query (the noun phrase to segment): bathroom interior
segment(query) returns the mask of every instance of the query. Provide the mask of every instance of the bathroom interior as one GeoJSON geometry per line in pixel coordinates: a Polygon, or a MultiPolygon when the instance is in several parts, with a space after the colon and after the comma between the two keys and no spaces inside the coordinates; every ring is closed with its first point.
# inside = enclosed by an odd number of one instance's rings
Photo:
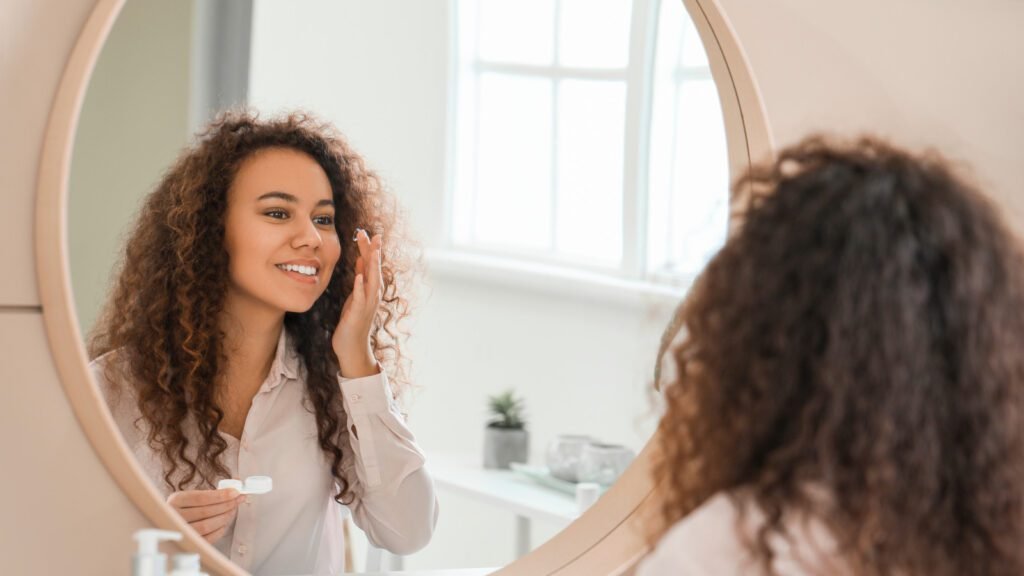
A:
{"type": "MultiPolygon", "coordinates": [[[[729,233],[729,182],[747,166],[811,132],[874,133],[910,146],[933,146],[970,167],[1018,230],[1024,222],[1024,176],[1014,135],[1023,128],[1024,42],[1015,30],[1024,19],[1024,3],[1012,0],[825,3],[800,0],[754,3],[731,0],[555,0],[303,1],[12,0],[4,5],[5,57],[0,63],[5,99],[0,171],[5,174],[4,255],[11,266],[0,288],[0,331],[3,341],[0,435],[5,457],[3,544],[12,574],[127,574],[137,529],[183,527],[132,465],[86,372],[83,339],[99,313],[123,234],[141,200],[196,130],[223,107],[245,103],[269,115],[301,107],[336,124],[400,200],[424,264],[407,343],[414,385],[400,399],[435,480],[441,515],[429,546],[401,558],[375,550],[351,525],[351,568],[358,572],[429,574],[627,574],[645,548],[633,522],[656,489],[646,476],[647,446],[658,422],[659,400],[652,381],[661,332],[689,284],[729,233]],[[550,473],[569,435],[583,435],[634,456],[589,499],[550,473]],[[514,471],[484,468],[489,399],[509,390],[522,401],[529,435],[526,461],[514,471]]],[[[189,533],[165,550],[198,552],[209,574],[244,574],[196,535],[189,533]]]]}

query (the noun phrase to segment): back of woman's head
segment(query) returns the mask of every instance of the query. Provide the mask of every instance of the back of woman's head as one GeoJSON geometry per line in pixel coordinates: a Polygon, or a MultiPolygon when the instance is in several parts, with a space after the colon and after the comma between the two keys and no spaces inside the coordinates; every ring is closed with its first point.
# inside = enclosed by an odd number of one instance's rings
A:
{"type": "Polygon", "coordinates": [[[670,351],[678,381],[666,388],[667,412],[659,427],[662,452],[657,472],[669,488],[662,519],[673,523],[714,491],[730,491],[741,504],[758,504],[768,521],[752,544],[767,569],[771,554],[769,538],[785,533],[782,513],[806,512],[824,522],[836,539],[843,560],[858,574],[1018,574],[1024,571],[1024,404],[1024,286],[1021,255],[992,205],[958,178],[937,155],[914,156],[872,139],[841,145],[814,137],[782,152],[774,164],[753,169],[735,187],[747,197],[738,230],[699,278],[672,325],[682,330],[681,343],[670,351]],[[820,488],[830,496],[825,502],[813,496],[820,488]]]}

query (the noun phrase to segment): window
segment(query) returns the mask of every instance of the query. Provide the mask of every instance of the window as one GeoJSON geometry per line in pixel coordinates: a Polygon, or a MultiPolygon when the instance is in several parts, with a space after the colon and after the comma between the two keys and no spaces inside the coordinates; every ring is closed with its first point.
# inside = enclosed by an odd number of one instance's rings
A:
{"type": "Polygon", "coordinates": [[[721,109],[701,42],[680,0],[456,0],[456,75],[450,240],[457,250],[567,266],[623,278],[673,284],[683,282],[698,271],[725,239],[728,201],[728,166],[721,109]]]}

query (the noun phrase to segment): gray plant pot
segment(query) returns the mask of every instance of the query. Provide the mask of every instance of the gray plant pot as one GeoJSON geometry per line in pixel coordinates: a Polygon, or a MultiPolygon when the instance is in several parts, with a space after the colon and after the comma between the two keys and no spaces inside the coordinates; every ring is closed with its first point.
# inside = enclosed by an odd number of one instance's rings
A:
{"type": "Polygon", "coordinates": [[[509,469],[510,462],[528,462],[529,436],[528,431],[524,429],[507,429],[488,427],[485,430],[484,457],[484,468],[493,469],[509,469]]]}

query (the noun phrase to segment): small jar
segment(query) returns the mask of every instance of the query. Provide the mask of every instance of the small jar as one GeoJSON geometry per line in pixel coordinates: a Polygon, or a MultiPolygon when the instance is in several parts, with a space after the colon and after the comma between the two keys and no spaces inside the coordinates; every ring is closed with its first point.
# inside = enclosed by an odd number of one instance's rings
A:
{"type": "Polygon", "coordinates": [[[588,443],[583,447],[577,471],[577,482],[591,482],[606,486],[612,484],[628,468],[635,456],[634,452],[630,449],[621,445],[598,443],[588,443]]]}
{"type": "Polygon", "coordinates": [[[548,444],[546,455],[546,464],[552,476],[570,482],[578,482],[577,469],[585,446],[595,441],[592,437],[585,435],[559,435],[548,444]]]}

